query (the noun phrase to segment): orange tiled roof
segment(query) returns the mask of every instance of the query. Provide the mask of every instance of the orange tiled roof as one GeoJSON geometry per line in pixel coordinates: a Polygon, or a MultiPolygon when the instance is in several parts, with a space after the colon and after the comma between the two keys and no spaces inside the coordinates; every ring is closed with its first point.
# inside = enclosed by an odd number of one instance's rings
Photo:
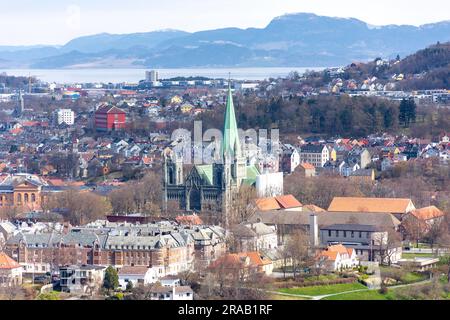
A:
{"type": "Polygon", "coordinates": [[[279,196],[267,198],[262,198],[256,199],[256,204],[259,210],[266,211],[272,210],[287,209],[293,208],[302,207],[302,203],[297,200],[293,195],[282,195],[284,196],[279,196]]]}
{"type": "Polygon", "coordinates": [[[202,219],[197,215],[186,215],[182,216],[178,216],[174,219],[179,223],[181,224],[196,225],[202,225],[203,223],[202,219]]]}
{"type": "Polygon", "coordinates": [[[272,197],[273,198],[262,198],[256,199],[256,204],[259,210],[265,211],[276,210],[281,209],[281,207],[277,200],[276,199],[272,197]]]}
{"type": "Polygon", "coordinates": [[[304,207],[305,207],[313,212],[325,212],[326,210],[315,205],[311,204],[312,205],[304,205],[304,207]]]}
{"type": "Polygon", "coordinates": [[[337,244],[339,245],[332,245],[327,248],[327,250],[322,251],[319,256],[323,256],[326,257],[330,260],[335,261],[337,257],[338,254],[342,255],[347,254],[351,256],[353,252],[353,248],[347,248],[341,244],[337,244]]]}
{"type": "Polygon", "coordinates": [[[334,197],[327,211],[336,212],[375,212],[379,213],[383,212],[404,214],[408,212],[408,207],[412,204],[411,199],[389,198],[372,198],[350,197],[334,197]]]}
{"type": "Polygon", "coordinates": [[[411,211],[411,214],[417,218],[421,220],[428,220],[444,216],[446,214],[445,213],[441,211],[441,210],[434,206],[428,206],[430,207],[426,207],[419,209],[418,209],[411,211]]]}
{"type": "Polygon", "coordinates": [[[337,252],[324,250],[324,251],[321,252],[320,255],[321,256],[327,257],[328,261],[329,260],[335,261],[337,257],[337,256],[339,253],[337,252]]]}
{"type": "Polygon", "coordinates": [[[276,201],[280,204],[282,208],[286,209],[300,207],[302,206],[302,202],[301,204],[293,195],[290,194],[288,195],[279,196],[275,197],[276,201]]]}
{"type": "Polygon", "coordinates": [[[260,253],[255,251],[253,252],[248,252],[238,253],[238,255],[241,259],[242,258],[248,257],[250,260],[250,265],[255,266],[260,266],[270,264],[273,262],[268,259],[263,257],[262,257],[260,253]]]}
{"type": "Polygon", "coordinates": [[[303,163],[299,165],[301,166],[305,169],[307,170],[314,169],[316,168],[311,164],[309,163],[303,163]]]}
{"type": "Polygon", "coordinates": [[[22,266],[3,252],[0,252],[0,269],[11,269],[22,268],[22,266]]]}

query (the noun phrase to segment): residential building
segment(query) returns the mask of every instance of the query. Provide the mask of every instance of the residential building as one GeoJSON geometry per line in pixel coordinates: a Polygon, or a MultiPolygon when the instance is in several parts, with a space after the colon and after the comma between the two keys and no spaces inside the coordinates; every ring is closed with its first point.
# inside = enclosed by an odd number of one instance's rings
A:
{"type": "Polygon", "coordinates": [[[316,169],[312,164],[308,163],[301,163],[295,170],[295,172],[299,172],[300,174],[306,178],[312,177],[316,176],[316,169]]]}
{"type": "Polygon", "coordinates": [[[8,256],[5,252],[0,252],[0,287],[7,287],[14,286],[22,284],[22,271],[23,269],[21,265],[13,259],[8,256]]]}
{"type": "Polygon", "coordinates": [[[341,244],[346,247],[354,249],[356,254],[360,260],[386,262],[388,258],[392,264],[393,263],[401,259],[402,247],[400,240],[398,243],[391,243],[393,239],[389,239],[391,234],[388,229],[380,226],[374,225],[357,224],[351,223],[347,223],[345,224],[334,224],[320,227],[320,240],[321,244],[327,246],[341,244]]]}
{"type": "Polygon", "coordinates": [[[157,82],[159,79],[158,71],[154,70],[150,70],[152,71],[146,71],[145,74],[145,78],[147,82],[157,82]]]}
{"type": "Polygon", "coordinates": [[[421,234],[425,234],[436,224],[442,222],[445,217],[445,213],[436,207],[434,206],[430,206],[422,208],[413,210],[403,216],[402,221],[402,225],[408,229],[412,229],[421,234]],[[414,228],[407,228],[408,225],[414,228]]]}
{"type": "Polygon", "coordinates": [[[335,245],[330,245],[324,250],[319,253],[317,258],[317,267],[324,268],[329,271],[338,271],[355,267],[359,264],[359,260],[356,255],[354,248],[348,248],[340,244],[335,245]]]}
{"type": "Polygon", "coordinates": [[[75,113],[70,109],[59,109],[55,111],[55,120],[57,125],[60,125],[64,123],[70,126],[74,124],[75,117],[75,113]]]}
{"type": "Polygon", "coordinates": [[[262,275],[268,275],[272,274],[273,268],[273,263],[266,257],[258,252],[254,251],[252,252],[229,253],[212,262],[209,267],[210,269],[219,270],[224,276],[233,278],[237,277],[245,281],[250,277],[257,274],[262,275]]]}
{"type": "Polygon", "coordinates": [[[286,150],[283,153],[281,161],[281,170],[285,173],[290,173],[294,172],[294,171],[300,163],[300,153],[294,148],[290,148],[286,150]]]}
{"type": "Polygon", "coordinates": [[[235,242],[236,250],[241,252],[252,251],[270,250],[278,247],[278,243],[277,236],[276,226],[268,226],[263,223],[259,222],[260,223],[242,224],[236,225],[231,228],[231,231],[235,242]]]}
{"type": "Polygon", "coordinates": [[[330,152],[326,145],[314,144],[305,144],[300,149],[300,162],[304,163],[304,162],[312,164],[315,167],[323,167],[326,162],[330,160],[330,152]]]}
{"type": "Polygon", "coordinates": [[[60,282],[61,291],[65,292],[81,294],[94,294],[103,286],[104,275],[106,268],[105,266],[87,265],[73,265],[71,266],[64,266],[59,268],[60,282]]]}
{"type": "Polygon", "coordinates": [[[131,283],[133,287],[140,285],[147,285],[158,281],[158,271],[154,268],[150,268],[146,266],[125,266],[120,269],[118,273],[119,287],[122,290],[126,290],[128,283],[131,283]]]}
{"type": "Polygon", "coordinates": [[[192,289],[188,286],[175,286],[171,287],[161,286],[151,288],[150,295],[150,300],[193,300],[193,296],[194,294],[192,289]]]}
{"type": "Polygon", "coordinates": [[[117,107],[110,105],[102,105],[95,111],[94,120],[94,126],[97,131],[111,131],[124,129],[126,126],[126,113],[121,109],[117,107]]]}

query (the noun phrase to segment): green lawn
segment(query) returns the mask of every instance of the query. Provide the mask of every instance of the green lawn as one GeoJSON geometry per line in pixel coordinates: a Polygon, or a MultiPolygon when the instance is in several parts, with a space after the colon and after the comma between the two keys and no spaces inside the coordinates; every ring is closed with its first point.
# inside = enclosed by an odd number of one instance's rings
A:
{"type": "Polygon", "coordinates": [[[413,259],[417,257],[418,258],[424,258],[433,257],[433,254],[427,253],[402,253],[402,258],[405,259],[413,259]]]}
{"type": "Polygon", "coordinates": [[[278,292],[293,294],[313,296],[323,295],[343,292],[348,291],[363,289],[367,289],[367,287],[357,282],[353,282],[355,283],[337,284],[330,285],[314,286],[305,287],[283,288],[278,290],[278,292]]]}
{"type": "Polygon", "coordinates": [[[300,297],[288,296],[276,294],[273,294],[270,298],[270,300],[310,300],[310,298],[300,297]]]}
{"type": "Polygon", "coordinates": [[[389,294],[384,295],[379,293],[378,290],[368,290],[366,291],[356,292],[343,294],[324,298],[324,300],[391,300],[392,298],[391,294],[387,293],[389,294]]]}
{"type": "Polygon", "coordinates": [[[426,275],[414,272],[407,272],[402,278],[402,283],[406,283],[406,284],[423,281],[428,279],[428,275],[427,277],[426,275]]]}

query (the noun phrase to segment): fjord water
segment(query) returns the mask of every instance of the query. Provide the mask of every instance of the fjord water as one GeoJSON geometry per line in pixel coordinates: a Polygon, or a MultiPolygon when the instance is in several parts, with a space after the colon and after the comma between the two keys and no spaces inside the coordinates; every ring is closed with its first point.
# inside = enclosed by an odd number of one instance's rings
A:
{"type": "MultiPolygon", "coordinates": [[[[152,68],[147,69],[10,69],[0,70],[0,72],[4,72],[9,75],[20,76],[34,76],[42,81],[51,83],[54,82],[63,84],[78,83],[95,83],[99,82],[106,83],[136,83],[145,78],[145,71],[152,68]]],[[[241,80],[262,80],[272,78],[285,77],[292,71],[296,71],[301,74],[308,70],[320,70],[324,68],[315,67],[311,68],[297,67],[267,67],[263,68],[193,68],[171,69],[158,69],[160,79],[164,79],[182,76],[184,77],[195,76],[199,76],[213,78],[227,78],[230,72],[232,79],[241,80]]]]}

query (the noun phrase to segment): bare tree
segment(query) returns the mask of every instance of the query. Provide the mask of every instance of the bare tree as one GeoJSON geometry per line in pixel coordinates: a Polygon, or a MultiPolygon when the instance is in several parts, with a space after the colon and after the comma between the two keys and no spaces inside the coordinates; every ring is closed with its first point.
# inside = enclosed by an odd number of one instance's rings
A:
{"type": "Polygon", "coordinates": [[[391,266],[394,256],[398,254],[398,250],[401,246],[401,240],[399,234],[395,230],[388,228],[375,233],[373,241],[374,241],[373,245],[373,249],[377,251],[379,255],[380,259],[380,263],[385,263],[391,266]]]}
{"type": "Polygon", "coordinates": [[[228,222],[229,226],[241,223],[245,221],[254,213],[256,209],[253,201],[257,198],[255,188],[251,186],[246,185],[242,185],[238,193],[237,193],[232,201],[231,208],[230,212],[231,212],[229,219],[228,217],[228,222]]]}
{"type": "Polygon", "coordinates": [[[310,252],[309,245],[310,247],[309,239],[308,235],[302,230],[298,230],[293,234],[292,234],[286,244],[286,248],[292,259],[292,264],[294,277],[296,277],[300,270],[304,269],[313,265],[313,258],[310,252]]]}

